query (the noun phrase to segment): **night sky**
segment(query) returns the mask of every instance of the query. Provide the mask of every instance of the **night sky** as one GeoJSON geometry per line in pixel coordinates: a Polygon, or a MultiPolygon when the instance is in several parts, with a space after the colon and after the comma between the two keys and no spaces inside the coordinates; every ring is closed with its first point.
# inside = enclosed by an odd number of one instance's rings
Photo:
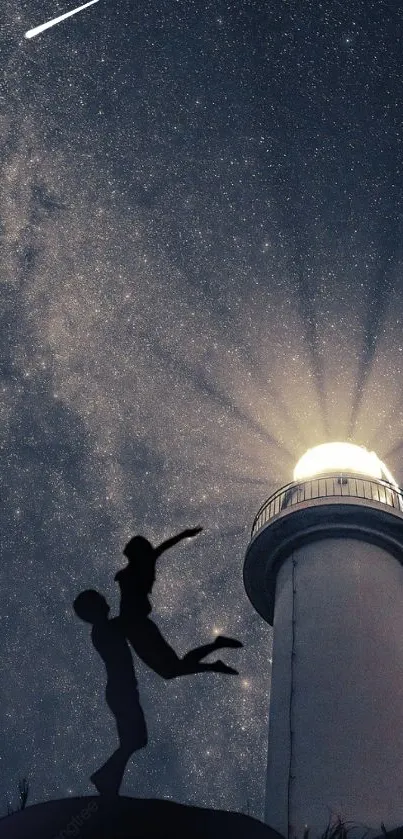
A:
{"type": "Polygon", "coordinates": [[[115,723],[104,702],[105,670],[90,642],[90,627],[77,618],[71,604],[82,588],[98,588],[117,614],[119,603],[115,572],[125,564],[122,549],[132,534],[143,533],[155,544],[185,527],[203,525],[203,533],[162,556],[153,598],[155,620],[179,654],[222,633],[242,639],[245,649],[224,651],[221,658],[241,671],[239,677],[206,673],[166,682],[134,659],[150,744],[130,760],[121,793],[247,812],[262,819],[270,679],[271,629],[255,614],[243,588],[242,566],[253,518],[263,500],[292,479],[293,466],[308,447],[331,440],[349,440],[375,450],[401,485],[403,481],[402,78],[402,8],[400,2],[269,0],[103,0],[29,41],[23,32],[74,8],[74,0],[3,0],[0,38],[1,410],[2,534],[1,597],[0,811],[15,803],[18,778],[28,776],[31,802],[96,792],[88,777],[117,746],[115,723]]]}

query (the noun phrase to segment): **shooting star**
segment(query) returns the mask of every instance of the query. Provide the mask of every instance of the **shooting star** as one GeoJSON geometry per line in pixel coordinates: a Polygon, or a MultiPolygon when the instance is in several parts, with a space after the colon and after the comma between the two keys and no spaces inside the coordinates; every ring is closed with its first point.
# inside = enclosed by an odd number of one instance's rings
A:
{"type": "Polygon", "coordinates": [[[30,39],[65,19],[77,13],[91,5],[92,5],[100,0],[90,0],[90,1],[81,6],[62,15],[50,21],[40,25],[26,32],[24,37],[27,39],[30,39]]]}

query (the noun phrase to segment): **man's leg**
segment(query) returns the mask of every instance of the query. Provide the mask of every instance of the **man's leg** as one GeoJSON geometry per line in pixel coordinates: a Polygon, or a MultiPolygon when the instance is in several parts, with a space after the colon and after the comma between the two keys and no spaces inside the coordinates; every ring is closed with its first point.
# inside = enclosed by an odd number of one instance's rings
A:
{"type": "Polygon", "coordinates": [[[138,697],[137,691],[119,694],[109,688],[106,692],[107,703],[115,718],[117,727],[120,745],[104,764],[91,776],[91,780],[100,794],[112,796],[118,795],[128,760],[134,752],[146,746],[147,742],[147,730],[144,715],[138,697]]]}

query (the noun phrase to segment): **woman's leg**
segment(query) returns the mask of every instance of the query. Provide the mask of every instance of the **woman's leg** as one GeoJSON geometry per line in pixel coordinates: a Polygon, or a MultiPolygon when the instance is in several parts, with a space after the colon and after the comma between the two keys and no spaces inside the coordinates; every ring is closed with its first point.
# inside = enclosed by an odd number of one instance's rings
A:
{"type": "Polygon", "coordinates": [[[164,678],[171,678],[175,675],[179,675],[180,664],[180,660],[176,653],[164,638],[158,628],[150,618],[146,617],[139,620],[128,620],[126,617],[123,621],[123,629],[134,650],[141,660],[153,670],[164,678]]]}
{"type": "Polygon", "coordinates": [[[189,663],[194,663],[200,662],[201,659],[204,658],[212,652],[217,651],[217,646],[216,641],[208,644],[198,647],[192,650],[185,654],[182,660],[189,663]]]}
{"type": "Polygon", "coordinates": [[[157,673],[166,679],[208,671],[232,674],[237,674],[237,671],[220,661],[211,663],[203,663],[199,660],[217,647],[214,642],[189,652],[181,660],[173,649],[164,638],[159,629],[149,617],[144,619],[133,622],[124,621],[124,631],[133,648],[142,661],[157,673]]]}

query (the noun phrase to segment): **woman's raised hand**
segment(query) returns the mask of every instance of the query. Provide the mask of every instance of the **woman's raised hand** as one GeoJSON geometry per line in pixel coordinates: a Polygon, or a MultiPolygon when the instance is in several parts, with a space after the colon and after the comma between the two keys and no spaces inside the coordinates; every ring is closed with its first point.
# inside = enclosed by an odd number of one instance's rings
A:
{"type": "Polygon", "coordinates": [[[186,539],[187,538],[193,537],[200,533],[203,529],[200,525],[199,527],[193,528],[189,528],[183,531],[183,535],[186,539]]]}

